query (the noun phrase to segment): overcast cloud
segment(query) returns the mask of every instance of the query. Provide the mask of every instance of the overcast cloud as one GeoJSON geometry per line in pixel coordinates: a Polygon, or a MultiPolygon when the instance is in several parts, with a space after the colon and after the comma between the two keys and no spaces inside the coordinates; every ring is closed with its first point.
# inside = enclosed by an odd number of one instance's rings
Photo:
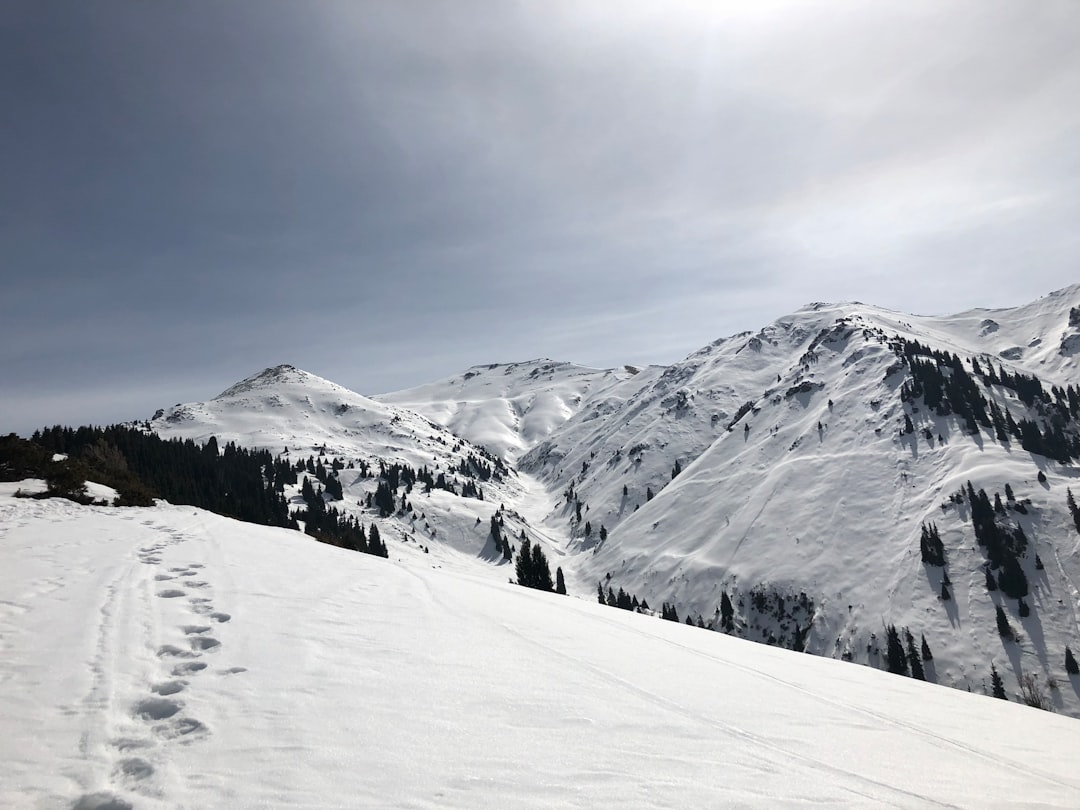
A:
{"type": "Polygon", "coordinates": [[[0,431],[147,417],[160,406],[209,397],[262,367],[289,362],[368,394],[436,380],[473,364],[547,356],[597,366],[675,361],[716,338],[767,324],[811,300],[860,300],[899,310],[932,313],[1021,303],[1079,280],[1080,251],[1080,5],[1072,0],[1029,2],[467,2],[43,2],[8,2],[0,18],[0,370],[0,431]]]}

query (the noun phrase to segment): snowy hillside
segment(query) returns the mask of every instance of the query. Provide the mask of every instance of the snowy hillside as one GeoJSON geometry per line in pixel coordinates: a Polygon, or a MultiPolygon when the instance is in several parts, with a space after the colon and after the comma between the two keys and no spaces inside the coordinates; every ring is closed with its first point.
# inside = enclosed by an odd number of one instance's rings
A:
{"type": "MultiPolygon", "coordinates": [[[[466,565],[479,559],[489,566],[504,562],[489,539],[489,520],[503,502],[523,500],[524,489],[514,473],[483,449],[472,444],[414,411],[372,400],[308,372],[282,364],[249,377],[209,401],[183,404],[159,411],[149,423],[150,429],[165,438],[181,438],[204,442],[214,436],[220,447],[231,441],[240,446],[265,449],[300,465],[310,457],[329,470],[335,461],[342,468],[329,473],[341,484],[341,499],[328,499],[339,512],[377,523],[388,536],[408,539],[418,549],[450,550],[462,553],[466,565]],[[380,466],[400,465],[446,478],[446,487],[397,493],[396,505],[403,494],[410,496],[413,508],[383,515],[372,511],[367,499],[378,488],[380,466]]],[[[294,507],[303,508],[300,483],[285,489],[294,507]]],[[[449,559],[461,563],[459,554],[449,554],[449,559]]]]}
{"type": "MultiPolygon", "coordinates": [[[[811,656],[803,656],[589,603],[439,570],[398,540],[388,561],[315,543],[295,532],[243,524],[190,507],[109,508],[10,498],[18,483],[0,485],[0,718],[0,807],[58,808],[651,806],[959,806],[1074,807],[1080,786],[1074,760],[1080,741],[1080,724],[1067,718],[811,656]]],[[[1062,691],[1080,690],[1075,678],[1062,691]]]]}
{"type": "MultiPolygon", "coordinates": [[[[931,680],[980,690],[993,661],[1014,685],[1025,674],[1036,674],[1044,685],[1062,679],[1065,646],[1080,643],[1077,614],[1080,578],[1080,539],[1066,505],[1066,488],[1077,483],[1075,467],[1023,449],[1015,436],[1000,439],[989,421],[971,436],[966,418],[908,395],[912,346],[957,353],[968,370],[974,357],[988,368],[1038,375],[1047,393],[1077,383],[1076,359],[1069,347],[1077,328],[1080,285],[1020,308],[933,318],[900,315],[861,304],[812,305],[758,332],[718,341],[672,367],[604,419],[589,419],[585,408],[519,463],[565,497],[545,522],[550,531],[569,530],[579,554],[572,569],[578,590],[620,586],[657,606],[663,600],[719,629],[722,598],[726,592],[736,613],[726,630],[744,637],[883,667],[887,624],[926,636],[937,660],[931,680]],[[1023,530],[1028,546],[1018,557],[1031,588],[1023,603],[985,587],[987,555],[972,532],[970,504],[957,497],[968,483],[1004,500],[998,521],[1005,531],[1023,530]],[[924,523],[938,527],[949,559],[945,568],[922,563],[919,534],[924,523]],[[1017,631],[1015,641],[1001,639],[994,618],[1000,603],[1017,631]],[[1020,340],[1034,349],[1018,354],[1010,350],[1020,340]]],[[[1017,421],[1043,419],[1008,386],[978,380],[979,395],[1017,421]]],[[[1069,690],[1052,690],[1059,708],[1077,715],[1080,704],[1069,690]]],[[[1077,436],[1075,414],[1066,435],[1077,436]]]]}
{"type": "MultiPolygon", "coordinates": [[[[664,605],[706,627],[757,641],[886,669],[888,627],[927,644],[935,659],[924,676],[941,684],[983,692],[992,664],[1013,692],[1030,675],[1056,710],[1080,717],[1080,698],[1062,686],[1065,647],[1080,649],[1080,537],[1066,501],[1080,455],[1080,372],[1075,345],[1080,338],[1080,284],[1019,307],[928,317],[900,314],[860,303],[812,304],[758,331],[718,340],[668,368],[597,370],[545,360],[485,366],[419,388],[369,398],[288,365],[267,369],[210,400],[160,411],[148,426],[163,436],[265,448],[307,476],[313,469],[341,484],[341,495],[323,494],[331,506],[434,564],[503,581],[515,577],[510,558],[525,537],[541,547],[577,597],[621,589],[657,609],[664,605]],[[430,476],[425,487],[386,471],[395,464],[430,476]],[[940,560],[927,562],[923,530],[941,541],[940,560]],[[371,496],[392,481],[391,508],[374,509],[371,496]]],[[[294,510],[306,507],[299,482],[284,488],[294,510]]]]}
{"type": "Polygon", "coordinates": [[[643,370],[628,366],[618,370],[598,370],[542,359],[527,362],[473,367],[460,375],[412,389],[376,396],[377,400],[411,409],[507,460],[512,460],[550,435],[581,410],[583,404],[618,391],[634,391],[655,378],[664,369],[652,366],[643,370]]]}

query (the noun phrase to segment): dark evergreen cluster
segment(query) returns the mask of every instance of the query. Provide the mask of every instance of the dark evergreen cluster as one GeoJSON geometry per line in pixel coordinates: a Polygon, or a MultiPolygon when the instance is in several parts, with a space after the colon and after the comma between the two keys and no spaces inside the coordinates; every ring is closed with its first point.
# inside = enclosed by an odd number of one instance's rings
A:
{"type": "Polygon", "coordinates": [[[931,523],[929,527],[923,523],[921,530],[920,547],[922,563],[943,568],[946,563],[944,546],[935,524],[931,523]]]}
{"type": "Polygon", "coordinates": [[[290,480],[285,481],[285,483],[296,484],[296,473],[303,471],[313,474],[325,489],[323,490],[327,496],[337,500],[343,500],[342,486],[338,476],[339,471],[345,467],[335,456],[329,469],[322,463],[322,458],[316,459],[310,456],[306,461],[300,461],[295,465],[293,474],[290,480]]]}
{"type": "Polygon", "coordinates": [[[304,478],[302,492],[308,507],[295,513],[295,518],[304,521],[304,532],[321,542],[385,558],[389,556],[387,547],[382,540],[377,526],[373,522],[366,534],[361,523],[354,517],[340,513],[336,508],[327,506],[321,489],[312,490],[309,479],[304,478]]]}
{"type": "Polygon", "coordinates": [[[554,590],[554,585],[548,562],[539,544],[533,545],[527,537],[521,540],[518,556],[515,565],[517,584],[527,587],[549,592],[554,590]]]}
{"type": "Polygon", "coordinates": [[[913,635],[907,627],[902,629],[903,640],[899,630],[891,624],[886,627],[887,647],[887,670],[893,674],[908,675],[919,680],[926,680],[923,664],[924,660],[933,660],[925,636],[921,636],[921,645],[917,648],[913,635]]]}
{"type": "Polygon", "coordinates": [[[1080,533],[1080,507],[1079,509],[1070,488],[1067,489],[1067,504],[1077,532],[1080,533]]]}
{"type": "Polygon", "coordinates": [[[502,556],[506,560],[511,560],[513,551],[512,546],[508,538],[503,531],[504,522],[501,511],[491,516],[490,525],[490,534],[492,538],[496,549],[502,556]]]}
{"type": "Polygon", "coordinates": [[[277,461],[266,451],[249,451],[229,442],[222,450],[213,436],[201,447],[190,440],[164,440],[153,434],[128,426],[66,428],[58,426],[35,432],[31,440],[51,453],[63,453],[85,465],[96,481],[115,487],[121,495],[120,505],[131,502],[148,503],[147,493],[177,504],[189,504],[244,521],[265,525],[295,527],[280,488],[295,475],[287,461],[277,461]]]}
{"type": "Polygon", "coordinates": [[[36,432],[30,443],[50,458],[53,453],[67,454],[70,460],[58,466],[70,471],[118,489],[117,505],[149,505],[156,496],[177,504],[187,504],[251,523],[298,529],[297,518],[305,521],[305,532],[323,542],[385,557],[389,555],[374,526],[367,536],[358,521],[326,506],[326,494],[333,498],[338,468],[336,459],[327,470],[320,460],[309,459],[312,474],[324,477],[328,489],[314,488],[305,475],[301,492],[308,507],[291,516],[283,492],[285,485],[295,485],[298,469],[308,470],[308,463],[302,461],[296,466],[267,452],[243,449],[230,442],[221,448],[213,436],[202,447],[189,440],[165,439],[131,426],[64,428],[59,426],[36,432]]]}
{"type": "Polygon", "coordinates": [[[502,460],[492,456],[488,457],[490,461],[469,453],[467,458],[460,461],[456,471],[467,478],[471,478],[486,482],[492,479],[496,481],[503,481],[508,471],[502,460]]]}
{"type": "Polygon", "coordinates": [[[1005,594],[1013,598],[1022,598],[1029,593],[1028,581],[1020,561],[1027,549],[1028,539],[1021,526],[1013,528],[999,526],[995,509],[985,491],[981,489],[976,493],[969,480],[966,490],[974,530],[978,544],[984,549],[988,559],[988,585],[993,571],[997,571],[996,584],[1005,594]]]}
{"type": "Polygon", "coordinates": [[[1074,426],[1080,419],[1080,386],[1054,387],[1048,393],[1038,377],[1009,372],[1001,366],[996,370],[988,363],[985,370],[976,357],[971,359],[971,373],[957,354],[933,350],[915,341],[900,340],[895,347],[910,371],[911,380],[902,386],[901,395],[904,402],[912,402],[921,397],[925,405],[941,416],[955,414],[963,419],[968,432],[977,433],[980,426],[993,428],[996,439],[1004,444],[1017,439],[1024,449],[1064,463],[1080,458],[1080,435],[1074,426]],[[986,398],[980,388],[980,381],[983,387],[997,386],[1012,391],[1028,409],[1030,418],[1015,419],[1009,410],[986,398]]]}
{"type": "Polygon", "coordinates": [[[605,604],[609,606],[635,612],[644,612],[649,610],[648,602],[643,599],[639,601],[637,597],[621,588],[616,593],[609,585],[606,595],[602,583],[598,583],[598,600],[600,604],[605,604]]]}
{"type": "Polygon", "coordinates": [[[662,604],[661,618],[665,620],[676,622],[676,623],[680,621],[675,605],[664,602],[662,604]]]}

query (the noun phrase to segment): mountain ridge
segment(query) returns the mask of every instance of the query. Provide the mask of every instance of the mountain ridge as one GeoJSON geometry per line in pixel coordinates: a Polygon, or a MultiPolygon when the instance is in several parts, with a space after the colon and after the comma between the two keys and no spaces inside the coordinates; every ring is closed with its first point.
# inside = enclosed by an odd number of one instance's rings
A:
{"type": "MultiPolygon", "coordinates": [[[[402,548],[434,554],[437,564],[493,576],[506,576],[488,524],[497,519],[515,542],[526,535],[563,568],[572,593],[588,596],[606,588],[619,589],[741,637],[885,668],[885,637],[892,624],[928,639],[936,657],[929,678],[959,688],[983,689],[991,662],[1016,686],[1029,673],[1059,684],[1064,646],[1080,642],[1080,552],[1064,497],[1076,474],[1071,462],[1080,453],[1074,396],[1077,361],[1069,343],[1080,331],[1080,284],[1017,307],[968,310],[953,316],[918,316],[860,303],[813,303],[758,330],[718,339],[669,366],[592,369],[550,359],[478,366],[424,386],[367,398],[288,365],[271,367],[231,387],[212,401],[171,409],[150,423],[165,435],[233,440],[357,461],[430,465],[451,479],[450,491],[408,494],[412,509],[377,519],[402,548]],[[972,532],[974,503],[968,492],[1001,499],[1000,532],[1026,537],[1015,559],[1031,587],[1022,599],[985,590],[988,566],[997,579],[1001,564],[972,532]],[[919,560],[920,526],[939,529],[948,563],[943,569],[919,560]],[[470,479],[468,457],[505,464],[502,480],[470,479]],[[994,613],[1001,606],[1016,632],[1011,639],[999,639],[994,613]],[[460,497],[470,481],[480,485],[484,499],[460,497]],[[928,406],[935,385],[944,385],[949,393],[928,406]]],[[[361,514],[376,480],[349,477],[341,506],[361,514]]],[[[1058,709],[1080,715],[1080,692],[1055,689],[1058,709]]]]}

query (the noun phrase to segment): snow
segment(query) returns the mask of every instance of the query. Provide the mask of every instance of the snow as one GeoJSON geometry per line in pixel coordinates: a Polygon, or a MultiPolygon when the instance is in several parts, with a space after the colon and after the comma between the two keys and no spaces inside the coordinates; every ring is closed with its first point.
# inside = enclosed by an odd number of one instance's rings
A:
{"type": "Polygon", "coordinates": [[[432,568],[430,555],[402,554],[409,544],[395,541],[389,561],[322,546],[297,532],[246,525],[189,507],[120,508],[82,507],[63,500],[14,499],[0,492],[0,718],[0,807],[205,807],[808,806],[1075,806],[1080,784],[1073,757],[1080,744],[1080,724],[1067,718],[812,656],[800,655],[570,598],[532,592],[485,577],[432,568]]]}
{"type": "MultiPolygon", "coordinates": [[[[208,401],[165,409],[150,424],[159,434],[264,448],[295,461],[326,450],[326,459],[396,462],[448,472],[483,447],[505,460],[511,471],[504,481],[483,482],[484,500],[413,490],[408,512],[380,519],[358,505],[378,482],[342,471],[344,500],[332,505],[379,529],[412,562],[506,583],[514,571],[495,552],[489,534],[490,518],[502,514],[505,533],[516,542],[522,531],[541,546],[576,594],[592,594],[598,581],[711,622],[725,590],[740,606],[735,632],[742,637],[791,646],[795,626],[807,629],[807,651],[883,668],[885,627],[891,623],[926,638],[936,658],[926,675],[937,683],[983,693],[993,664],[1015,698],[1022,677],[1036,675],[1057,712],[1080,716],[1080,698],[1063,674],[1065,645],[1080,650],[1080,541],[1064,503],[1067,487],[1079,493],[1075,469],[997,442],[990,431],[969,437],[957,418],[911,411],[917,433],[898,436],[905,412],[890,339],[903,338],[1040,377],[1046,386],[1074,384],[1078,371],[1071,347],[1080,337],[1071,309],[1080,306],[1079,284],[1011,309],[975,310],[950,316],[910,316],[859,303],[812,304],[755,332],[718,340],[672,366],[597,370],[545,359],[477,367],[426,386],[368,398],[288,365],[266,369],[208,401]],[[1030,539],[1032,551],[1024,562],[1032,588],[1030,617],[1020,617],[1018,603],[984,590],[984,555],[975,542],[967,509],[947,500],[968,481],[992,495],[1008,484],[1031,505],[1026,516],[1010,513],[1030,539]],[[920,525],[935,522],[947,548],[952,600],[941,602],[942,570],[923,566],[917,553],[920,525]],[[813,609],[797,619],[750,615],[748,593],[762,587],[791,601],[805,594],[813,609]],[[993,619],[1001,603],[1021,638],[1002,642],[993,619]],[[575,499],[582,502],[582,521],[575,520],[575,499]],[[753,408],[735,420],[747,401],[753,408]],[[1035,552],[1046,570],[1035,570],[1035,552]]],[[[988,389],[987,395],[1019,417],[1024,411],[1010,391],[988,389]]]]}
{"type": "Polygon", "coordinates": [[[505,459],[513,460],[553,433],[578,411],[586,400],[592,401],[611,389],[632,381],[631,386],[640,386],[657,373],[657,368],[637,369],[598,370],[543,359],[517,363],[476,366],[457,376],[415,388],[376,396],[378,401],[411,409],[505,459]]]}

